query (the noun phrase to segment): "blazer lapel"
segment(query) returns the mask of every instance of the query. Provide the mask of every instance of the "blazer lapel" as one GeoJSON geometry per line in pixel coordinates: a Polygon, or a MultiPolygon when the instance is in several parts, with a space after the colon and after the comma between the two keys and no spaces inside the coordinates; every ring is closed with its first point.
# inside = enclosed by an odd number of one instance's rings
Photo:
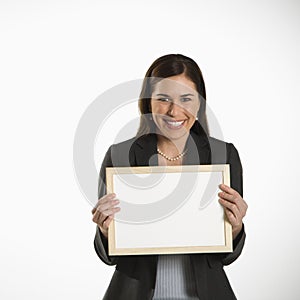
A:
{"type": "Polygon", "coordinates": [[[138,138],[135,142],[132,148],[132,154],[134,157],[134,159],[132,159],[132,166],[157,166],[158,164],[157,149],[157,138],[156,134],[148,134],[138,138]]]}
{"type": "Polygon", "coordinates": [[[186,144],[187,153],[185,157],[184,158],[183,164],[186,165],[199,165],[210,164],[211,159],[209,143],[207,138],[205,137],[200,136],[191,131],[186,144]]]}

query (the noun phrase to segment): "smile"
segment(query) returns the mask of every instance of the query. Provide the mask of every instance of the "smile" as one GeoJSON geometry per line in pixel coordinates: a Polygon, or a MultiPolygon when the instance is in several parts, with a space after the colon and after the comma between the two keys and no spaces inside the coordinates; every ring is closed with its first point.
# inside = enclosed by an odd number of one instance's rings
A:
{"type": "Polygon", "coordinates": [[[176,121],[164,120],[167,125],[168,128],[173,129],[178,129],[182,128],[185,121],[185,120],[180,121],[176,121]]]}

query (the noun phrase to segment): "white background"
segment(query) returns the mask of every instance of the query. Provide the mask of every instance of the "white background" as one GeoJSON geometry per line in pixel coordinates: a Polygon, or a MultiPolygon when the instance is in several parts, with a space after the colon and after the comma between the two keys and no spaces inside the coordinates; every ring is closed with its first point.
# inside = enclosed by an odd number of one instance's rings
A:
{"type": "MultiPolygon", "coordinates": [[[[168,53],[182,53],[196,60],[203,72],[207,87],[207,101],[222,127],[225,141],[234,143],[240,154],[244,170],[244,196],[250,207],[245,221],[247,234],[246,246],[238,261],[225,269],[238,299],[247,300],[295,300],[300,298],[299,218],[300,198],[298,194],[299,164],[299,112],[300,93],[299,89],[300,63],[300,2],[295,0],[257,1],[84,1],[41,1],[1,0],[0,5],[0,59],[1,185],[0,238],[1,244],[0,267],[0,299],[100,299],[107,287],[114,269],[103,264],[93,250],[94,225],[91,220],[90,205],[81,193],[74,177],[72,155],[73,140],[80,117],[91,102],[107,89],[125,81],[143,77],[147,69],[154,59],[168,53]]],[[[111,137],[119,131],[120,121],[109,128],[111,137]]],[[[98,162],[102,160],[103,150],[110,141],[106,141],[96,155],[98,162]]],[[[132,110],[132,118],[138,113],[132,110]]]]}

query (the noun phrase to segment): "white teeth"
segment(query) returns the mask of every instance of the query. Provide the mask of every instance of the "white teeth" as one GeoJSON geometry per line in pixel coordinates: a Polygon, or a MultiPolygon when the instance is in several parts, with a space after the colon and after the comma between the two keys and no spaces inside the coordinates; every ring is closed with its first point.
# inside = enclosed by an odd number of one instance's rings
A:
{"type": "Polygon", "coordinates": [[[165,121],[170,125],[176,127],[177,127],[183,124],[184,121],[177,122],[175,121],[176,122],[172,121],[165,121]]]}

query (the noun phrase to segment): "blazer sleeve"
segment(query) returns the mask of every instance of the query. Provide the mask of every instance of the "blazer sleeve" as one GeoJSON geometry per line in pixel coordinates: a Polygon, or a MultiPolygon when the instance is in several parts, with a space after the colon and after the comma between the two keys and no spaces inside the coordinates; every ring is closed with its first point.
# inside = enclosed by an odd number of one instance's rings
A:
{"type": "MultiPolygon", "coordinates": [[[[231,143],[226,143],[227,151],[227,163],[230,164],[230,183],[231,187],[237,191],[243,198],[243,171],[242,166],[238,152],[234,145],[231,143]]],[[[244,246],[246,236],[244,227],[244,223],[242,229],[233,242],[233,252],[225,255],[222,261],[224,265],[228,265],[235,261],[240,255],[244,246]]]]}
{"type": "MultiPolygon", "coordinates": [[[[107,238],[103,235],[100,229],[97,224],[96,232],[94,240],[94,247],[96,252],[98,256],[105,264],[110,265],[115,265],[117,262],[117,256],[109,256],[108,253],[108,242],[107,238]]],[[[106,167],[111,167],[112,165],[111,150],[112,146],[111,146],[106,153],[100,171],[98,183],[98,199],[99,199],[106,194],[106,167]]]]}

